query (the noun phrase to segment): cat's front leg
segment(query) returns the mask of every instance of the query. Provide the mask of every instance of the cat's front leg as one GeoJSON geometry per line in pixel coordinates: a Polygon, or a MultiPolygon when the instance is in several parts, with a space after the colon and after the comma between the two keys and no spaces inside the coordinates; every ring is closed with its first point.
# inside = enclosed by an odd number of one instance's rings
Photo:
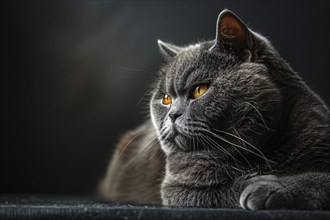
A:
{"type": "Polygon", "coordinates": [[[180,182],[174,179],[166,177],[162,184],[161,190],[162,204],[167,206],[190,207],[221,208],[219,207],[233,208],[237,208],[238,206],[234,199],[235,197],[234,193],[227,187],[220,188],[216,187],[208,186],[201,186],[197,184],[191,184],[189,185],[180,183],[180,182]]]}
{"type": "Polygon", "coordinates": [[[330,210],[330,173],[305,173],[303,174],[283,177],[279,177],[272,175],[255,176],[247,179],[241,183],[241,192],[239,202],[242,208],[250,210],[267,209],[289,209],[330,210]]]}

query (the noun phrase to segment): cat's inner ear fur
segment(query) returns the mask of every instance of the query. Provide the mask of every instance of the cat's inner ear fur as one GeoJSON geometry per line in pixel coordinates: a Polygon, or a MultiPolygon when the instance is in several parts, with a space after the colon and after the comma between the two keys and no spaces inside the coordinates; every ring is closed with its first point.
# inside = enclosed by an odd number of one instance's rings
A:
{"type": "Polygon", "coordinates": [[[157,42],[161,52],[165,57],[167,59],[173,58],[175,56],[180,52],[181,48],[178,47],[174,45],[167,43],[164,42],[160,40],[157,41],[157,42]]]}
{"type": "Polygon", "coordinates": [[[241,50],[244,50],[246,54],[246,59],[251,60],[255,52],[253,42],[253,35],[246,25],[241,21],[239,17],[229,10],[225,9],[219,14],[217,22],[216,40],[216,44],[220,44],[241,50]]]}

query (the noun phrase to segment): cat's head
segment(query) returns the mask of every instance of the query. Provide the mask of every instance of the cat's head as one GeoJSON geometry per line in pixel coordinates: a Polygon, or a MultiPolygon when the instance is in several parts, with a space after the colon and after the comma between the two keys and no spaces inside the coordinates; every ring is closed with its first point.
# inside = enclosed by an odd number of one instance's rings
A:
{"type": "Polygon", "coordinates": [[[150,104],[152,121],[157,131],[162,147],[166,154],[179,151],[199,151],[204,150],[217,154],[230,153],[250,150],[260,143],[263,138],[270,132],[273,120],[277,115],[277,111],[280,105],[281,96],[279,90],[272,80],[267,66],[263,62],[272,50],[267,40],[252,31],[234,14],[228,10],[224,10],[219,15],[216,28],[216,40],[203,42],[185,47],[178,47],[158,40],[161,52],[165,55],[167,63],[161,70],[160,78],[156,84],[150,104]]]}

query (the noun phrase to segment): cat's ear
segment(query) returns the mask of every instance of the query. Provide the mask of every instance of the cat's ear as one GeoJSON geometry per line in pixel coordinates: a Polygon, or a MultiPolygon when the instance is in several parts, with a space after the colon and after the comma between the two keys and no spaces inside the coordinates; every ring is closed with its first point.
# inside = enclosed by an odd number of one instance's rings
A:
{"type": "Polygon", "coordinates": [[[167,59],[173,58],[175,56],[180,52],[181,48],[178,47],[168,43],[166,43],[160,40],[157,40],[157,42],[161,52],[165,57],[167,59]]]}
{"type": "Polygon", "coordinates": [[[216,44],[221,44],[232,47],[238,49],[248,49],[253,55],[253,37],[251,32],[245,24],[241,21],[239,17],[234,14],[234,13],[227,9],[225,9],[219,14],[217,22],[216,40],[216,44]]]}

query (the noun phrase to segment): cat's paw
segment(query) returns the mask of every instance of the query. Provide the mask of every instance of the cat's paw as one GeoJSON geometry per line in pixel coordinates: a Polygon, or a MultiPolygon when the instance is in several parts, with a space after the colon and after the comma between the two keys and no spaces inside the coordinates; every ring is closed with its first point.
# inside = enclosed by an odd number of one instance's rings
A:
{"type": "Polygon", "coordinates": [[[239,200],[241,207],[248,210],[271,209],[289,209],[293,207],[293,202],[289,192],[280,182],[276,176],[272,175],[266,175],[262,176],[256,176],[251,178],[246,181],[245,186],[240,196],[240,200],[239,200]]]}

